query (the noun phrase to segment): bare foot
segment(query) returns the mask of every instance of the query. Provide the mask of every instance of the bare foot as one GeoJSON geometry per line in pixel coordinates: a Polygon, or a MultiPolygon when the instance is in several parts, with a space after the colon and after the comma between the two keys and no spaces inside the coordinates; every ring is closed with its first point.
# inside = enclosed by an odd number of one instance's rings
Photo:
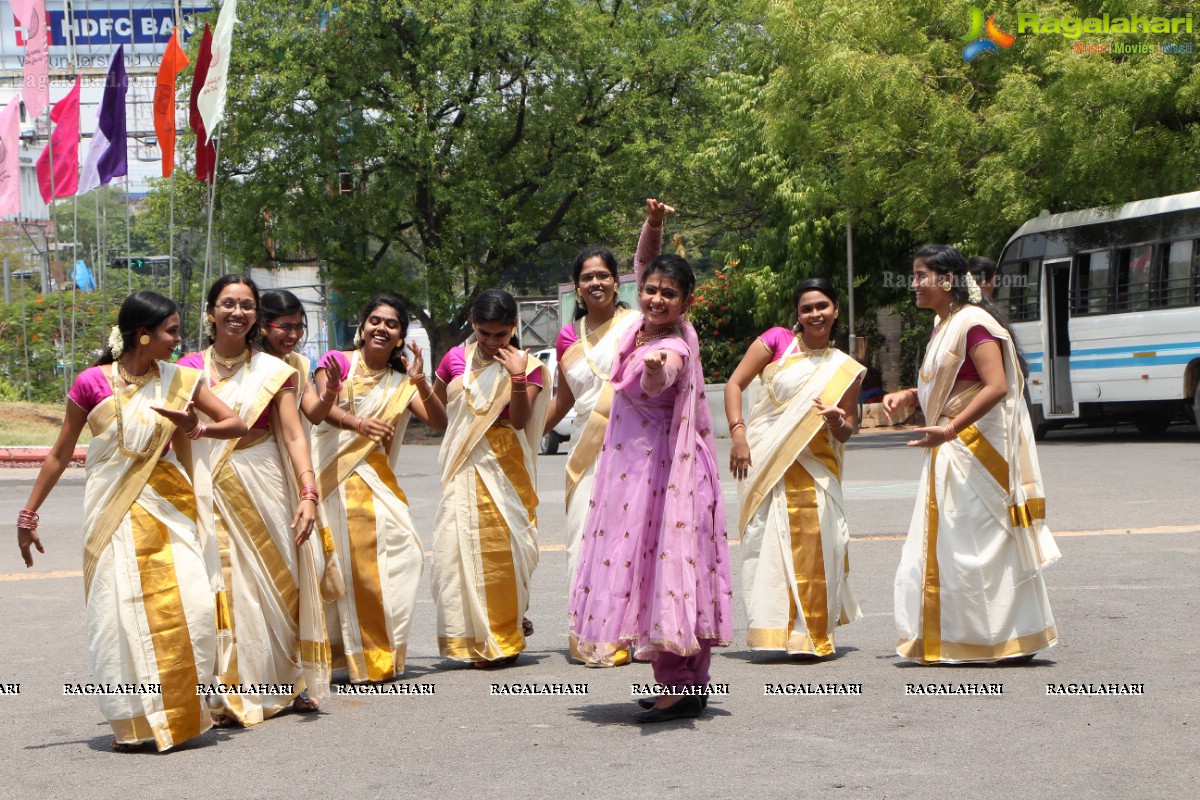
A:
{"type": "Polygon", "coordinates": [[[120,753],[128,753],[143,752],[146,742],[130,743],[120,742],[114,739],[111,745],[113,751],[120,753]]]}
{"type": "Polygon", "coordinates": [[[241,723],[234,717],[223,714],[213,714],[212,719],[213,727],[227,729],[243,727],[241,723]]]}

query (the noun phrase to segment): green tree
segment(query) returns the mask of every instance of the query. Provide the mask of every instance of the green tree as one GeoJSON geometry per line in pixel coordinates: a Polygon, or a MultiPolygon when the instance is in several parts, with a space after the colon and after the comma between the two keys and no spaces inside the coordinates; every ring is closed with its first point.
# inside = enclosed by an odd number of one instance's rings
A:
{"type": "MultiPolygon", "coordinates": [[[[741,13],[735,0],[433,0],[329,3],[302,0],[240,4],[232,74],[254,77],[232,81],[222,136],[218,217],[226,251],[237,261],[260,265],[318,258],[347,304],[383,288],[399,292],[430,333],[436,354],[463,338],[470,300],[516,265],[552,263],[558,270],[543,286],[565,279],[567,254],[585,242],[624,242],[636,228],[642,199],[670,188],[713,121],[702,86],[705,77],[732,66],[741,13]]],[[[162,220],[161,197],[154,215],[162,220]]]]}

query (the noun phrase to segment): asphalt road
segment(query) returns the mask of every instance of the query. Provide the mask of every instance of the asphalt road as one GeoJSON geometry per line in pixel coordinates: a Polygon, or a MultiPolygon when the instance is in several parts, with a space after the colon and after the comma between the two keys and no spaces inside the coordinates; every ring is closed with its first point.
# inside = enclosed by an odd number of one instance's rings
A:
{"type": "MultiPolygon", "coordinates": [[[[27,572],[20,564],[11,526],[36,474],[28,469],[0,469],[0,514],[10,538],[0,553],[0,687],[19,683],[19,694],[0,693],[0,796],[21,797],[355,797],[498,796],[607,797],[646,792],[665,797],[960,798],[1195,798],[1197,781],[1200,516],[1197,512],[1200,435],[1181,425],[1148,439],[1127,428],[1058,431],[1039,449],[1049,502],[1048,517],[1065,557],[1046,574],[1062,643],[1027,667],[920,667],[901,665],[893,653],[891,582],[912,507],[921,458],[900,433],[862,434],[848,446],[846,488],[853,542],[851,580],[866,617],[839,631],[837,659],[806,664],[746,650],[739,595],[734,645],[714,657],[713,679],[730,686],[701,719],[648,727],[634,726],[631,686],[653,680],[647,665],[593,671],[567,662],[562,455],[540,460],[542,560],[533,580],[531,613],[538,627],[517,667],[484,674],[438,658],[428,587],[420,595],[404,683],[433,685],[433,694],[329,698],[320,716],[285,715],[248,730],[214,731],[168,754],[113,754],[110,733],[93,698],[63,696],[63,683],[90,681],[83,630],[80,515],[84,471],[69,470],[41,514],[47,553],[27,572]],[[1047,696],[1047,683],[1142,684],[1144,695],[1091,697],[1047,696]],[[907,684],[1001,683],[1000,696],[930,696],[906,694],[907,684]],[[494,696],[491,684],[587,684],[588,696],[494,696]],[[861,695],[765,696],[764,684],[861,684],[861,695]]],[[[411,445],[401,480],[428,548],[437,493],[436,447],[411,445]]],[[[724,484],[731,516],[736,510],[734,483],[724,484]]]]}

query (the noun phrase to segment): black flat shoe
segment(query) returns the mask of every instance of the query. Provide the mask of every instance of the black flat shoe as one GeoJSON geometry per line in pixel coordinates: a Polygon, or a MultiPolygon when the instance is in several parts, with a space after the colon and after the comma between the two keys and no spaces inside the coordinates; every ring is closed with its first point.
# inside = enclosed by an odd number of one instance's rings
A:
{"type": "Polygon", "coordinates": [[[637,723],[656,723],[688,718],[692,718],[700,716],[704,709],[701,696],[689,695],[683,697],[671,706],[664,708],[654,708],[638,713],[634,718],[637,723]]]}
{"type": "Polygon", "coordinates": [[[1033,653],[1017,656],[1002,658],[995,662],[998,665],[1008,666],[1029,664],[1036,657],[1037,653],[1033,653]]]}
{"type": "MultiPolygon", "coordinates": [[[[649,709],[653,708],[660,696],[646,696],[638,699],[637,704],[644,709],[649,709]]],[[[703,708],[707,708],[708,695],[696,695],[700,698],[701,706],[703,708]]]]}

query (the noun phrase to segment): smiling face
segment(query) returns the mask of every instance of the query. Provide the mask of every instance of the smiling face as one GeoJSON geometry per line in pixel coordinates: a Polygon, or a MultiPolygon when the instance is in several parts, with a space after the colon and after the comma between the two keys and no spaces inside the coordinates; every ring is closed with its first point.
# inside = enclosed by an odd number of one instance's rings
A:
{"type": "Polygon", "coordinates": [[[604,309],[613,306],[615,297],[617,285],[616,276],[609,270],[601,256],[593,256],[584,262],[578,279],[576,283],[576,288],[588,310],[604,309]]]}
{"type": "Polygon", "coordinates": [[[210,318],[213,323],[216,341],[232,345],[236,343],[243,345],[257,318],[257,306],[253,292],[249,286],[243,283],[231,283],[223,288],[209,311],[210,318]]]}
{"type": "Polygon", "coordinates": [[[838,310],[836,304],[823,292],[816,290],[809,290],[802,294],[797,303],[797,319],[802,329],[805,340],[810,347],[821,347],[828,343],[834,322],[837,318],[838,310]]]}
{"type": "Polygon", "coordinates": [[[306,330],[302,312],[297,312],[293,314],[279,316],[264,325],[264,335],[271,352],[281,357],[290,354],[303,338],[306,330]]]}
{"type": "Polygon", "coordinates": [[[684,296],[676,281],[659,273],[653,273],[646,277],[639,291],[639,304],[646,321],[647,329],[663,329],[672,324],[686,311],[694,299],[692,295],[684,296]]]}
{"type": "Polygon", "coordinates": [[[180,318],[177,312],[169,316],[155,328],[151,330],[139,330],[135,339],[137,351],[153,360],[168,360],[181,341],[180,330],[180,318]],[[142,346],[139,341],[142,334],[148,334],[151,342],[142,346]]]}
{"type": "Polygon", "coordinates": [[[950,276],[939,274],[919,259],[915,259],[912,266],[913,275],[911,286],[915,294],[915,303],[917,307],[935,310],[939,315],[952,303],[952,292],[944,290],[944,284],[950,281],[950,276]]]}
{"type": "Polygon", "coordinates": [[[478,322],[473,325],[475,337],[482,355],[493,357],[509,343],[513,334],[513,327],[512,323],[496,322],[478,322]]]}
{"type": "Polygon", "coordinates": [[[403,334],[402,325],[398,312],[389,305],[379,304],[369,311],[362,325],[363,352],[384,355],[387,359],[399,345],[403,334]]]}

